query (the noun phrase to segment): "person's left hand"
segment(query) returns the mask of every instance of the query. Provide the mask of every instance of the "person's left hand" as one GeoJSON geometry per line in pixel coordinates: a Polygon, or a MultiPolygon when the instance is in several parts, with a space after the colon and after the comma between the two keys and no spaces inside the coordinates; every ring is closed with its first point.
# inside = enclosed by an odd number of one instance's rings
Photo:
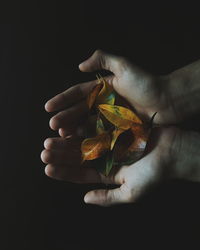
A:
{"type": "Polygon", "coordinates": [[[180,136],[179,129],[172,127],[170,128],[162,128],[153,129],[147,148],[148,153],[140,160],[129,166],[124,166],[118,169],[114,168],[110,175],[106,177],[98,173],[92,166],[90,161],[88,161],[88,166],[84,166],[80,164],[81,160],[80,141],[78,138],[71,137],[67,138],[50,138],[46,140],[44,144],[45,148],[41,155],[42,161],[47,164],[45,171],[48,176],[56,179],[63,180],[75,183],[94,183],[115,184],[120,186],[115,189],[95,190],[91,191],[85,195],[84,199],[86,203],[90,203],[105,206],[109,206],[114,204],[135,202],[139,198],[148,190],[159,183],[164,179],[175,177],[175,167],[177,152],[178,152],[177,145],[179,145],[180,136]]]}

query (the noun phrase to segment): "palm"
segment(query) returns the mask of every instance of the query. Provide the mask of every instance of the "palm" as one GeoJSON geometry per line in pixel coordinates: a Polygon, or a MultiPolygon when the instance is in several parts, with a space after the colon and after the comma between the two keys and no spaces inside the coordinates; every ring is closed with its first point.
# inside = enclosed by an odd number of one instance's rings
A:
{"type": "Polygon", "coordinates": [[[121,60],[121,67],[123,70],[116,71],[115,75],[107,78],[108,82],[113,86],[117,93],[127,100],[144,119],[150,119],[155,112],[157,112],[156,118],[155,118],[154,122],[160,124],[168,124],[172,123],[177,120],[172,107],[170,109],[167,97],[166,92],[163,91],[164,86],[162,78],[157,76],[154,76],[140,69],[126,60],[121,60]]]}
{"type": "MultiPolygon", "coordinates": [[[[81,164],[80,140],[77,136],[83,127],[84,121],[88,116],[88,107],[86,102],[86,98],[97,81],[91,81],[74,86],[62,93],[56,96],[46,103],[45,107],[48,112],[59,111],[56,115],[51,118],[50,123],[50,127],[54,130],[59,130],[60,138],[49,139],[45,144],[45,149],[42,153],[42,159],[44,163],[48,164],[45,170],[47,175],[54,178],[79,183],[96,183],[101,182],[121,185],[116,192],[108,190],[93,191],[86,195],[85,200],[91,202],[94,203],[100,203],[100,201],[94,201],[100,197],[105,197],[100,199],[102,204],[106,205],[107,198],[113,199],[113,194],[115,197],[115,203],[122,202],[126,202],[134,199],[142,193],[150,185],[159,181],[162,175],[160,170],[166,154],[159,150],[164,146],[155,146],[154,149],[139,161],[130,166],[125,166],[114,172],[108,177],[99,174],[89,163],[84,168],[81,164]]],[[[150,118],[154,112],[158,112],[157,122],[164,123],[163,117],[169,120],[171,119],[165,111],[165,101],[159,101],[164,98],[160,94],[160,88],[156,87],[157,79],[132,65],[124,59],[112,57],[106,61],[99,58],[99,52],[79,66],[82,71],[91,71],[102,68],[112,71],[114,75],[107,77],[107,81],[112,85],[118,94],[125,98],[143,117],[150,118]]],[[[170,136],[167,136],[164,145],[168,145],[167,141],[169,141],[170,136]]]]}
{"type": "Polygon", "coordinates": [[[93,183],[100,182],[100,177],[98,173],[93,169],[89,168],[87,165],[83,167],[81,164],[81,154],[80,149],[81,139],[72,137],[68,138],[63,138],[57,137],[59,138],[50,138],[46,140],[44,144],[45,150],[42,152],[41,157],[44,163],[48,164],[45,170],[47,175],[53,178],[60,180],[65,180],[70,182],[79,183],[93,183]]]}
{"type": "Polygon", "coordinates": [[[175,129],[172,128],[168,129],[161,129],[153,131],[148,144],[148,153],[141,159],[135,163],[129,166],[124,166],[119,169],[114,168],[109,177],[106,177],[98,173],[90,163],[88,165],[84,166],[80,164],[80,140],[77,138],[52,138],[45,141],[45,149],[42,154],[42,158],[45,163],[48,164],[46,168],[46,174],[51,177],[57,179],[77,183],[94,183],[115,184],[119,185],[119,188],[111,190],[98,190],[90,192],[86,195],[86,200],[88,196],[94,201],[91,203],[98,203],[102,205],[110,205],[110,201],[113,204],[124,202],[132,202],[139,198],[143,194],[152,187],[159,183],[164,178],[169,176],[165,174],[169,172],[169,165],[171,165],[170,149],[172,146],[173,139],[176,133],[175,129]],[[99,200],[99,195],[102,198],[99,200]]]}

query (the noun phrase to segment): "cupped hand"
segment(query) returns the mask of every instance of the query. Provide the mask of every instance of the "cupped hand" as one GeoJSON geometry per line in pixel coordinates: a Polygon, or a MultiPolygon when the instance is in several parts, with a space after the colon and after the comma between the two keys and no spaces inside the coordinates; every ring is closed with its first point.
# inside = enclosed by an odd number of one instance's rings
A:
{"type": "MultiPolygon", "coordinates": [[[[164,176],[169,176],[165,172],[167,164],[171,162],[170,145],[174,139],[175,129],[163,129],[158,134],[158,143],[154,148],[139,161],[129,166],[124,166],[107,177],[101,175],[91,166],[90,161],[84,166],[80,164],[81,160],[80,141],[77,136],[77,131],[81,131],[88,117],[88,107],[86,101],[88,95],[97,82],[95,79],[94,81],[78,84],[57,95],[46,103],[45,108],[48,112],[58,112],[50,119],[50,127],[54,130],[58,130],[61,138],[52,138],[45,141],[45,149],[42,153],[41,157],[43,162],[47,164],[45,171],[47,175],[53,178],[60,179],[76,183],[94,183],[117,184],[119,188],[111,190],[98,190],[89,192],[85,197],[85,202],[99,204],[105,206],[118,203],[135,201],[139,197],[150,187],[155,185],[161,181],[164,176]]],[[[173,123],[176,119],[175,113],[172,105],[169,100],[168,93],[165,89],[166,80],[162,77],[156,77],[142,70],[134,65],[124,58],[111,55],[101,51],[97,51],[87,60],[78,66],[82,72],[86,72],[104,69],[114,73],[106,78],[107,82],[112,85],[116,92],[130,103],[140,116],[149,119],[156,111],[155,123],[162,124],[173,123]]],[[[152,136],[153,141],[156,136],[152,136]]]]}
{"type": "MultiPolygon", "coordinates": [[[[142,118],[150,119],[155,112],[157,112],[154,122],[158,124],[169,124],[177,122],[177,118],[166,87],[167,83],[167,77],[154,76],[144,71],[131,63],[126,58],[108,54],[99,50],[97,50],[91,57],[79,65],[80,70],[84,72],[91,72],[97,70],[105,69],[114,73],[106,78],[109,84],[111,84],[117,93],[128,101],[142,118]]],[[[44,108],[49,112],[57,111],[58,112],[50,121],[50,127],[54,130],[59,130],[60,136],[65,136],[74,133],[75,129],[82,123],[87,116],[88,110],[86,102],[86,98],[89,93],[95,84],[97,84],[97,80],[78,84],[57,95],[47,102],[44,108]]]]}
{"type": "Polygon", "coordinates": [[[155,128],[152,132],[147,147],[147,151],[144,157],[135,163],[129,166],[123,166],[120,168],[114,168],[108,177],[106,177],[96,172],[90,161],[88,161],[88,166],[81,165],[80,141],[77,137],[59,138],[49,138],[44,142],[45,149],[42,153],[41,157],[44,163],[48,164],[46,167],[45,171],[48,176],[57,179],[77,183],[94,183],[115,184],[119,186],[114,189],[93,190],[87,193],[84,198],[85,202],[88,203],[106,206],[123,203],[129,203],[134,202],[149,190],[159,184],[164,179],[175,177],[175,165],[179,142],[178,129],[172,127],[170,128],[155,128]]]}

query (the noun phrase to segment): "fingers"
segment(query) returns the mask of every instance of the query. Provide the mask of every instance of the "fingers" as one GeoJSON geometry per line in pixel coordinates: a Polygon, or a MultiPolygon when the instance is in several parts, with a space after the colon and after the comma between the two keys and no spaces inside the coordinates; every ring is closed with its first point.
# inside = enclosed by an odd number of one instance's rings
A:
{"type": "Polygon", "coordinates": [[[61,138],[57,137],[55,138],[47,138],[44,142],[44,147],[48,150],[69,150],[67,149],[72,148],[72,144],[75,144],[75,146],[81,143],[79,142],[78,144],[78,140],[76,143],[74,140],[74,143],[72,138],[61,138]]]}
{"type": "Polygon", "coordinates": [[[49,138],[45,140],[44,144],[45,150],[42,151],[41,156],[42,161],[47,164],[51,163],[56,164],[67,164],[71,165],[72,163],[75,164],[80,164],[81,160],[80,143],[82,142],[78,139],[70,138],[49,138]]]}
{"type": "Polygon", "coordinates": [[[46,149],[41,153],[41,158],[44,163],[48,164],[45,169],[45,173],[50,177],[60,180],[64,180],[76,183],[100,183],[101,181],[100,176],[95,169],[91,169],[85,166],[80,165],[81,161],[80,140],[76,138],[49,138],[45,140],[44,145],[46,149]]]}
{"type": "Polygon", "coordinates": [[[83,62],[79,65],[79,69],[84,72],[90,72],[103,69],[108,70],[112,72],[116,75],[118,75],[122,64],[123,61],[124,63],[124,59],[121,57],[109,54],[104,52],[100,50],[96,50],[95,52],[90,58],[83,62]]]}
{"type": "Polygon", "coordinates": [[[81,121],[87,114],[88,112],[88,107],[85,100],[73,106],[72,107],[60,112],[51,118],[50,122],[50,126],[53,130],[57,130],[60,128],[68,128],[69,130],[73,130],[81,121]]]}
{"type": "Polygon", "coordinates": [[[82,168],[68,167],[65,165],[48,164],[45,169],[45,171],[46,175],[50,177],[58,180],[62,180],[70,182],[82,184],[87,183],[101,183],[101,180],[99,175],[94,169],[86,168],[82,168]]]}
{"type": "Polygon", "coordinates": [[[59,164],[70,164],[68,165],[76,164],[80,164],[81,160],[80,153],[77,157],[77,152],[72,150],[65,151],[57,150],[43,150],[41,154],[41,157],[42,161],[46,164],[50,163],[59,164]]]}
{"type": "Polygon", "coordinates": [[[86,194],[84,198],[84,201],[87,203],[94,204],[102,206],[108,206],[115,205],[128,202],[122,188],[121,188],[122,186],[119,188],[107,190],[97,190],[91,191],[86,194]]]}
{"type": "Polygon", "coordinates": [[[86,97],[93,87],[97,82],[96,80],[88,82],[79,84],[78,84],[57,95],[51,99],[45,104],[45,108],[47,112],[52,112],[64,109],[65,108],[69,107],[78,102],[86,97]]]}

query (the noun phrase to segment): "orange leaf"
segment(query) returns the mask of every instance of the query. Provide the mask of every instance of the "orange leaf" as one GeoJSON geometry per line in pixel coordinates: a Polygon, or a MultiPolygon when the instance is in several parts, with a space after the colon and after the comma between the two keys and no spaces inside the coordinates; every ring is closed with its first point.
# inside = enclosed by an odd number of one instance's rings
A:
{"type": "Polygon", "coordinates": [[[131,127],[132,134],[133,132],[134,138],[135,138],[133,142],[130,146],[128,150],[129,151],[131,152],[136,151],[144,151],[148,140],[149,133],[149,129],[145,129],[143,126],[139,126],[136,125],[134,126],[131,127]]]}
{"type": "Polygon", "coordinates": [[[100,79],[97,75],[97,77],[99,81],[99,83],[102,83],[103,85],[102,89],[100,91],[96,100],[97,105],[100,104],[107,104],[114,105],[115,100],[115,96],[114,91],[112,87],[104,78],[100,76],[100,79]]]}
{"type": "Polygon", "coordinates": [[[113,124],[118,128],[125,130],[129,129],[132,125],[133,124],[142,124],[142,121],[137,117],[135,113],[134,113],[130,110],[121,106],[105,104],[100,104],[99,107],[100,112],[113,124]]]}
{"type": "Polygon", "coordinates": [[[148,129],[146,129],[142,126],[138,126],[136,125],[131,127],[131,131],[134,137],[133,141],[128,148],[121,162],[123,164],[127,164],[129,165],[135,162],[141,158],[145,150],[147,143],[149,135],[150,130],[148,129]]]}
{"type": "Polygon", "coordinates": [[[94,87],[89,95],[88,94],[87,103],[90,110],[91,108],[94,104],[97,97],[103,86],[103,85],[104,84],[100,83],[95,86],[94,87]]]}
{"type": "Polygon", "coordinates": [[[106,152],[110,147],[110,143],[111,141],[110,136],[108,133],[104,133],[92,138],[88,138],[83,141],[81,145],[82,159],[85,160],[92,160],[98,158],[106,152]]]}
{"type": "Polygon", "coordinates": [[[114,157],[114,161],[117,162],[117,165],[123,160],[127,153],[127,151],[130,146],[133,142],[134,138],[133,134],[130,129],[126,130],[118,137],[118,138],[113,149],[114,157]]]}
{"type": "Polygon", "coordinates": [[[109,148],[112,150],[114,146],[116,141],[120,134],[124,132],[125,130],[117,128],[112,132],[112,133],[111,147],[109,148]]]}

